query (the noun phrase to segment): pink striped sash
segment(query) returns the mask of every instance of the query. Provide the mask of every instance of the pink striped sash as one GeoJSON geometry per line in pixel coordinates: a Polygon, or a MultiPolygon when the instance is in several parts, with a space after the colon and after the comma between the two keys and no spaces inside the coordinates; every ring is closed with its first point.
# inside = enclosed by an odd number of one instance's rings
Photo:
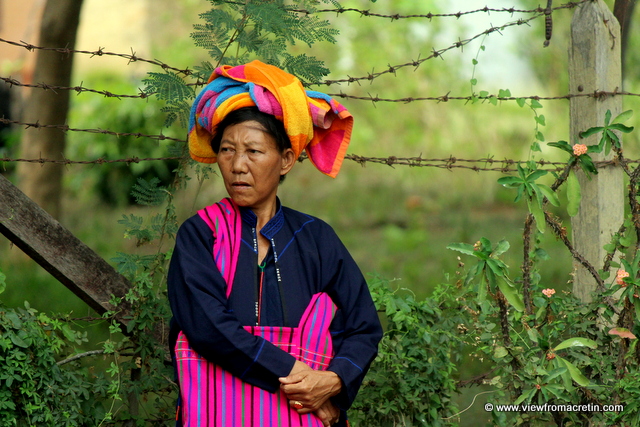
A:
{"type": "MultiPolygon", "coordinates": [[[[270,393],[257,387],[247,384],[218,366],[207,361],[191,349],[185,336],[181,331],[175,348],[182,403],[183,426],[214,427],[322,427],[322,422],[313,414],[300,415],[289,406],[286,396],[281,390],[275,393],[270,393]]],[[[250,332],[267,340],[317,370],[325,370],[334,354],[329,327],[337,308],[326,293],[319,293],[314,295],[298,326],[294,328],[284,327],[244,327],[250,332]]]]}

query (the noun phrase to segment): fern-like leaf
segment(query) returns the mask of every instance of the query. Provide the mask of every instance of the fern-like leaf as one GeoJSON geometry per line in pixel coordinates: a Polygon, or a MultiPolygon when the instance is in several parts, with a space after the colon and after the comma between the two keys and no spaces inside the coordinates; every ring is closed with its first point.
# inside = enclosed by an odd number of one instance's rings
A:
{"type": "Polygon", "coordinates": [[[214,70],[215,66],[208,61],[204,61],[199,65],[194,67],[193,75],[198,79],[206,81],[214,70]]]}
{"type": "Polygon", "coordinates": [[[157,177],[153,177],[148,181],[142,178],[138,178],[137,183],[133,186],[131,194],[136,200],[138,204],[149,206],[157,206],[164,202],[167,195],[167,191],[165,187],[159,186],[160,181],[157,177]]]}
{"type": "Polygon", "coordinates": [[[171,126],[177,119],[182,127],[187,127],[189,118],[190,110],[190,105],[186,101],[182,101],[173,105],[168,105],[160,109],[167,114],[164,125],[167,127],[171,126]]]}
{"type": "Polygon", "coordinates": [[[115,262],[117,266],[117,271],[126,277],[131,278],[135,277],[135,275],[138,269],[138,257],[134,255],[130,254],[126,254],[121,252],[117,252],[117,256],[111,259],[111,261],[115,262]]]}
{"type": "Polygon", "coordinates": [[[146,93],[154,92],[158,98],[173,103],[193,98],[194,96],[194,90],[185,83],[182,78],[175,73],[168,71],[164,73],[148,73],[149,77],[144,79],[143,81],[146,85],[145,90],[146,93]]]}
{"type": "Polygon", "coordinates": [[[284,69],[306,82],[312,82],[320,80],[329,73],[329,70],[325,67],[323,62],[313,57],[306,56],[306,54],[301,54],[296,56],[285,54],[285,59],[283,63],[284,69]]]}

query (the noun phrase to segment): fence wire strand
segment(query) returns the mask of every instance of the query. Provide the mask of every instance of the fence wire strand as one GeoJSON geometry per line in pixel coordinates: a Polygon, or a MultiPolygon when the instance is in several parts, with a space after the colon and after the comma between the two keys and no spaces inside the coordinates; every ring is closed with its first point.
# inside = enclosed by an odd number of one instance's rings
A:
{"type": "MultiPolygon", "coordinates": [[[[529,25],[530,21],[548,15],[557,10],[574,8],[590,0],[569,2],[552,8],[539,7],[532,9],[500,8],[486,7],[463,12],[415,14],[410,15],[374,13],[369,10],[353,8],[320,9],[312,11],[301,9],[291,9],[292,12],[309,14],[320,13],[356,13],[368,17],[387,18],[393,20],[416,18],[424,19],[443,18],[455,18],[478,13],[490,13],[529,14],[533,16],[490,28],[465,40],[460,40],[445,48],[437,50],[434,48],[429,56],[397,65],[389,65],[387,69],[379,72],[372,72],[365,76],[316,82],[309,85],[326,85],[359,83],[366,80],[370,82],[383,75],[390,74],[395,75],[398,70],[407,67],[418,67],[427,60],[440,57],[447,51],[462,47],[479,38],[512,26],[529,25]]],[[[512,172],[516,170],[516,165],[528,163],[522,160],[485,158],[477,159],[462,159],[451,156],[446,158],[399,157],[395,156],[379,157],[367,157],[353,154],[344,157],[363,166],[368,163],[383,164],[390,166],[431,167],[447,169],[468,169],[479,172],[484,171],[512,172]]],[[[597,99],[620,95],[631,96],[640,96],[640,94],[616,90],[612,92],[603,91],[555,96],[500,97],[495,95],[479,96],[475,94],[468,96],[452,96],[448,93],[440,96],[421,97],[387,98],[372,95],[364,96],[351,95],[343,92],[328,95],[335,97],[374,102],[407,103],[421,101],[446,102],[456,100],[467,102],[494,100],[498,101],[531,100],[565,100],[577,97],[593,97],[597,99]]],[[[76,54],[95,56],[113,56],[127,59],[128,63],[137,62],[145,62],[189,77],[194,73],[190,70],[173,67],[159,60],[151,60],[140,57],[132,50],[131,55],[106,51],[101,47],[96,51],[41,47],[22,41],[18,42],[0,38],[0,42],[23,48],[29,51],[48,50],[67,55],[76,54]]],[[[83,129],[60,125],[21,122],[0,117],[0,123],[28,128],[55,128],[65,132],[83,132],[124,137],[146,138],[161,141],[167,140],[185,144],[185,139],[139,133],[119,132],[103,129],[83,129]]],[[[137,163],[151,161],[180,160],[184,157],[155,157],[144,158],[132,157],[116,159],[99,158],[94,160],[82,160],[35,158],[31,159],[0,157],[0,162],[21,162],[45,164],[78,165],[117,163],[137,163]]],[[[109,91],[87,88],[81,85],[70,87],[57,86],[44,83],[25,83],[13,78],[0,76],[0,80],[11,86],[18,86],[44,90],[86,92],[98,94],[111,98],[148,98],[153,92],[144,92],[141,88],[139,94],[116,94],[109,91]]],[[[536,166],[551,171],[561,171],[567,163],[538,160],[536,166]]],[[[614,161],[595,162],[599,168],[614,164],[614,161]]],[[[197,81],[188,85],[201,85],[205,83],[197,81]]],[[[640,160],[631,160],[626,163],[640,163],[640,160]]],[[[228,0],[228,4],[242,4],[228,0]]],[[[303,154],[299,161],[307,159],[303,154]]]]}
{"type": "MultiPolygon", "coordinates": [[[[389,156],[385,157],[370,157],[352,154],[344,156],[346,160],[354,161],[364,167],[368,163],[381,164],[389,166],[430,167],[452,170],[457,169],[466,169],[478,172],[500,172],[504,173],[517,171],[517,165],[523,165],[531,162],[523,160],[486,158],[474,159],[467,159],[451,156],[447,158],[422,158],[422,156],[406,157],[389,156]]],[[[29,159],[19,158],[0,157],[0,163],[7,162],[15,162],[64,165],[97,165],[117,163],[138,163],[152,161],[184,160],[187,158],[178,156],[179,157],[163,157],[147,158],[131,157],[116,159],[99,158],[94,160],[85,160],[34,158],[29,159]]],[[[545,170],[553,172],[561,172],[566,166],[566,162],[539,160],[535,162],[539,170],[545,170]]],[[[619,165],[616,160],[594,162],[598,168],[619,165]]],[[[625,164],[640,164],[640,159],[635,160],[626,160],[625,164]]],[[[298,160],[300,163],[308,159],[304,153],[298,160]]]]}
{"type": "MultiPolygon", "coordinates": [[[[365,81],[371,81],[383,75],[394,74],[399,70],[408,67],[418,68],[424,62],[430,59],[439,58],[448,51],[461,48],[477,39],[495,32],[500,32],[508,27],[524,25],[537,18],[548,16],[555,11],[562,9],[573,8],[589,0],[582,0],[577,2],[571,2],[551,8],[544,8],[540,7],[529,10],[521,10],[512,8],[492,9],[487,7],[471,11],[445,14],[405,15],[394,14],[390,15],[377,14],[358,9],[325,9],[324,12],[335,12],[342,13],[348,11],[356,11],[366,16],[374,16],[391,18],[397,15],[399,19],[406,17],[423,18],[430,19],[436,17],[460,17],[468,14],[482,12],[516,12],[533,14],[533,16],[498,26],[493,26],[476,35],[464,40],[459,40],[447,47],[437,50],[433,48],[431,54],[426,57],[395,65],[388,65],[385,70],[377,72],[371,72],[364,76],[357,77],[349,76],[347,78],[309,83],[308,86],[328,86],[345,83],[350,84],[365,81]]],[[[93,56],[114,56],[127,59],[128,63],[135,62],[144,62],[158,66],[164,69],[174,71],[189,77],[194,73],[190,70],[173,67],[159,60],[150,60],[137,56],[133,50],[131,54],[124,54],[105,51],[102,47],[95,51],[79,50],[67,48],[49,48],[35,45],[22,41],[17,42],[0,38],[0,42],[24,48],[30,51],[39,50],[49,50],[68,55],[73,54],[83,54],[93,56]]],[[[66,90],[74,90],[78,92],[92,92],[118,98],[133,97],[145,98],[153,94],[142,92],[138,95],[117,95],[104,91],[100,91],[77,86],[66,90]]],[[[56,87],[42,83],[33,85],[18,82],[9,78],[1,78],[7,83],[15,85],[30,87],[38,87],[44,89],[65,89],[61,87],[56,87]]],[[[202,80],[188,84],[199,86],[206,84],[202,80]]],[[[293,10],[302,13],[309,11],[299,10],[293,10]]]]}
{"type": "MultiPolygon", "coordinates": [[[[504,8],[491,8],[485,5],[485,7],[464,12],[444,13],[410,14],[404,15],[399,13],[391,14],[385,14],[373,12],[369,9],[347,8],[333,8],[312,10],[292,8],[288,11],[309,15],[324,13],[330,13],[338,15],[348,13],[356,13],[366,17],[370,17],[383,18],[392,20],[411,19],[419,18],[431,20],[435,18],[454,18],[458,19],[466,15],[481,13],[507,13],[512,15],[516,13],[528,14],[539,13],[545,13],[546,8],[539,7],[532,9],[518,9],[514,7],[504,8]]],[[[581,4],[591,0],[581,0],[579,1],[569,2],[551,9],[554,10],[573,8],[581,4]]],[[[244,6],[245,3],[229,0],[222,3],[244,6]]]]}
{"type": "MultiPolygon", "coordinates": [[[[444,102],[453,101],[460,101],[469,102],[494,100],[499,101],[508,101],[529,100],[544,101],[567,100],[580,97],[590,97],[600,100],[612,96],[625,96],[640,97],[640,93],[635,93],[616,89],[613,91],[603,91],[597,90],[587,93],[568,94],[556,96],[548,96],[528,95],[516,97],[517,96],[498,96],[494,94],[490,94],[485,96],[474,95],[462,96],[453,96],[448,93],[444,95],[436,96],[392,98],[386,98],[370,94],[366,96],[348,94],[343,92],[335,93],[328,93],[329,96],[339,98],[373,102],[398,103],[406,103],[426,101],[444,102]]],[[[78,93],[88,92],[102,95],[108,98],[137,98],[144,99],[148,98],[154,94],[153,92],[145,92],[140,89],[140,93],[136,95],[126,94],[116,94],[109,91],[98,90],[84,87],[82,85],[70,87],[57,86],[44,83],[30,84],[21,82],[14,78],[0,76],[0,80],[11,86],[15,86],[57,91],[74,91],[78,93]]]]}

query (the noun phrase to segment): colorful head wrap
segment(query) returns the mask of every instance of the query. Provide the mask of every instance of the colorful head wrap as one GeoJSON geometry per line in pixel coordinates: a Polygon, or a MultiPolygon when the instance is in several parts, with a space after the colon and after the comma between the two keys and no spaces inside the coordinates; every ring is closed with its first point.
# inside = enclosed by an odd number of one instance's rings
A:
{"type": "Polygon", "coordinates": [[[353,117],[343,106],[327,95],[316,91],[305,91],[299,80],[294,76],[274,66],[256,60],[246,64],[234,67],[224,66],[217,68],[212,74],[207,85],[196,98],[191,109],[188,138],[190,154],[194,160],[204,163],[215,163],[218,157],[211,147],[211,139],[217,124],[229,113],[242,107],[257,106],[260,111],[273,115],[282,122],[291,142],[296,158],[306,149],[307,155],[314,166],[323,173],[332,177],[336,176],[342,164],[350,139],[353,126],[353,117]]]}

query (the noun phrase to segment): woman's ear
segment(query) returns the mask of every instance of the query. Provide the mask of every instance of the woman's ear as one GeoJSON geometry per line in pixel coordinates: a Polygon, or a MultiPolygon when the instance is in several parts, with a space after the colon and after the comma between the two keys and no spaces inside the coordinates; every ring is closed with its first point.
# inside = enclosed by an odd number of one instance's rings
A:
{"type": "Polygon", "coordinates": [[[286,175],[292,168],[295,163],[296,160],[294,151],[291,148],[287,148],[282,154],[282,166],[281,170],[280,175],[286,175]]]}

